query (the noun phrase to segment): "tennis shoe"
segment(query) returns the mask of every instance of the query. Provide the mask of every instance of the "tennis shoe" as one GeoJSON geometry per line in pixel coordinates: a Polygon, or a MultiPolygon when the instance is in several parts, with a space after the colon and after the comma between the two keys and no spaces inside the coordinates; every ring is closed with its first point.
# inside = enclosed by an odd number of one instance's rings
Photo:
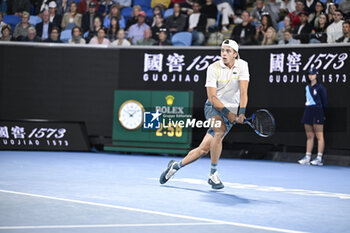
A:
{"type": "Polygon", "coordinates": [[[160,179],[160,184],[163,184],[167,182],[177,171],[178,170],[174,169],[174,165],[176,164],[175,160],[171,160],[168,164],[168,168],[161,174],[160,179]]]}
{"type": "Polygon", "coordinates": [[[305,157],[299,160],[298,163],[302,165],[310,165],[310,157],[309,156],[305,156],[305,157]]]}
{"type": "Polygon", "coordinates": [[[221,181],[218,176],[218,172],[216,171],[215,173],[210,175],[208,180],[208,184],[212,186],[213,189],[220,189],[224,188],[224,186],[222,182],[221,181]]]}
{"type": "Polygon", "coordinates": [[[321,158],[317,157],[315,159],[311,161],[311,164],[317,166],[323,166],[323,163],[321,158]]]}

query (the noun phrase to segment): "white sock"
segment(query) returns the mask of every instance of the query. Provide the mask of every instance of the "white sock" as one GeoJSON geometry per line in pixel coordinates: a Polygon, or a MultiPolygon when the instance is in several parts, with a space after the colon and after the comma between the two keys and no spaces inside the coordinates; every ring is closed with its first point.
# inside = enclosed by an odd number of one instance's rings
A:
{"type": "Polygon", "coordinates": [[[318,153],[317,156],[317,158],[322,159],[323,153],[318,153]]]}
{"type": "Polygon", "coordinates": [[[309,159],[311,158],[311,153],[308,152],[307,151],[305,156],[309,159]]]}
{"type": "Polygon", "coordinates": [[[217,164],[215,164],[211,163],[211,168],[210,175],[213,175],[217,170],[217,164]]]}

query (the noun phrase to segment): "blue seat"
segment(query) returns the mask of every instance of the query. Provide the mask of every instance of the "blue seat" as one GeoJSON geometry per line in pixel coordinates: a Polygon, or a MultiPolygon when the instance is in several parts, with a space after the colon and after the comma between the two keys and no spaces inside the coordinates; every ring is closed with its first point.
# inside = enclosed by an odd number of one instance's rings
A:
{"type": "Polygon", "coordinates": [[[146,17],[149,18],[153,17],[154,16],[153,9],[151,8],[149,9],[148,9],[144,12],[146,12],[146,17]]]}
{"type": "Polygon", "coordinates": [[[39,16],[35,16],[31,15],[29,21],[29,23],[33,25],[33,26],[37,26],[35,25],[42,22],[42,20],[39,16]]]}
{"type": "Polygon", "coordinates": [[[142,8],[142,10],[146,10],[143,8],[147,8],[147,9],[151,8],[151,0],[134,0],[133,2],[133,6],[138,5],[140,5],[142,8]]]}
{"type": "Polygon", "coordinates": [[[4,15],[3,19],[3,23],[4,21],[5,23],[10,25],[12,27],[12,31],[13,31],[16,25],[20,22],[21,22],[21,18],[19,16],[13,15],[4,15]]]}
{"type": "Polygon", "coordinates": [[[127,8],[123,8],[121,11],[121,15],[126,19],[124,20],[127,20],[132,17],[132,13],[133,9],[132,7],[125,7],[127,8]]]}
{"type": "Polygon", "coordinates": [[[71,39],[72,35],[71,36],[72,31],[70,30],[65,30],[61,32],[60,39],[62,41],[65,43],[68,43],[68,40],[71,39]]]}
{"type": "Polygon", "coordinates": [[[174,46],[191,46],[192,40],[192,33],[188,32],[179,32],[175,34],[172,37],[171,41],[174,46]]]}
{"type": "Polygon", "coordinates": [[[281,29],[285,27],[284,25],[284,21],[283,20],[279,22],[277,26],[277,32],[280,28],[281,29]]]}
{"type": "Polygon", "coordinates": [[[164,14],[164,19],[172,15],[173,15],[174,9],[172,8],[170,8],[166,10],[164,14]]]}
{"type": "MultiPolygon", "coordinates": [[[[146,12],[146,17],[147,15],[147,10],[148,12],[151,8],[152,11],[152,8],[144,6],[142,7],[142,11],[146,12]]],[[[153,12],[152,13],[153,15],[153,12]]]]}
{"type": "Polygon", "coordinates": [[[83,38],[87,38],[89,34],[89,31],[87,31],[83,34],[83,38]]]}

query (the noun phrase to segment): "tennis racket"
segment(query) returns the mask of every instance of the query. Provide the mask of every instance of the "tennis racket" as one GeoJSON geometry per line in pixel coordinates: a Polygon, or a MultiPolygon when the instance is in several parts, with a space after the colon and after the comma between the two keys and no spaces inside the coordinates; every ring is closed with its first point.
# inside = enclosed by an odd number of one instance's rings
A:
{"type": "Polygon", "coordinates": [[[244,120],[244,124],[248,124],[255,132],[257,134],[262,137],[269,137],[273,135],[275,130],[275,120],[271,113],[268,110],[264,109],[260,109],[255,112],[249,117],[244,120]]]}

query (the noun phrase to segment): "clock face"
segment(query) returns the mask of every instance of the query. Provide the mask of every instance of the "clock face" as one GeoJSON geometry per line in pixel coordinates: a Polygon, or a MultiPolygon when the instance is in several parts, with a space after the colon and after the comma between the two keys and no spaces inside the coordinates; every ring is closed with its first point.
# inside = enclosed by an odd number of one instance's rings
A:
{"type": "Polygon", "coordinates": [[[135,100],[128,100],[121,105],[119,109],[118,117],[119,121],[122,126],[123,127],[128,130],[135,130],[142,126],[143,120],[143,116],[144,108],[141,103],[135,100]]]}

